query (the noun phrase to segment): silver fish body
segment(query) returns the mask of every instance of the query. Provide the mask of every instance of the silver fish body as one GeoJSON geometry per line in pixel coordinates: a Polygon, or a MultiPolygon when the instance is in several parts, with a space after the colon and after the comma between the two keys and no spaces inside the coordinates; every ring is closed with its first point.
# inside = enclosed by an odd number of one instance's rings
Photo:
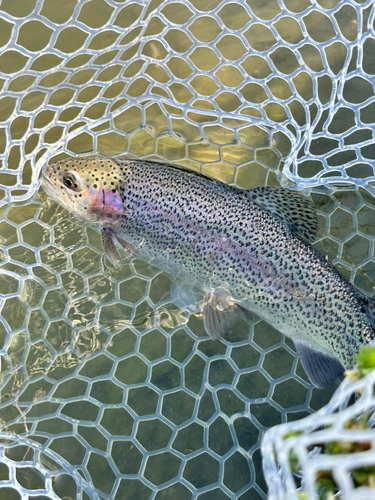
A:
{"type": "MultiPolygon", "coordinates": [[[[312,375],[320,366],[313,356],[328,356],[328,362],[336,357],[344,368],[353,368],[358,348],[374,339],[374,302],[363,295],[344,278],[305,238],[311,225],[312,234],[316,228],[316,221],[308,209],[304,221],[298,220],[298,214],[294,217],[293,192],[276,188],[263,188],[252,191],[242,191],[209,179],[160,164],[119,159],[111,160],[81,158],[60,162],[59,169],[51,164],[44,173],[44,189],[56,200],[77,216],[107,231],[109,253],[113,245],[110,238],[116,239],[140,258],[204,291],[207,298],[207,312],[211,311],[216,322],[236,308],[255,313],[295,342],[307,372],[316,385],[322,386],[332,381],[332,376],[326,379],[312,375]],[[95,185],[95,204],[89,202],[93,197],[79,196],[75,206],[62,197],[61,190],[55,189],[58,177],[63,180],[71,172],[79,181],[82,192],[95,185]],[[103,182],[110,187],[114,202],[109,201],[108,189],[103,189],[103,182]],[[115,208],[116,216],[109,216],[111,202],[115,208]],[[212,300],[214,295],[217,299],[214,306],[212,300]],[[100,214],[106,212],[105,220],[100,214]]],[[[320,367],[325,371],[327,362],[320,367]]],[[[296,194],[298,203],[302,196],[296,194]]]]}

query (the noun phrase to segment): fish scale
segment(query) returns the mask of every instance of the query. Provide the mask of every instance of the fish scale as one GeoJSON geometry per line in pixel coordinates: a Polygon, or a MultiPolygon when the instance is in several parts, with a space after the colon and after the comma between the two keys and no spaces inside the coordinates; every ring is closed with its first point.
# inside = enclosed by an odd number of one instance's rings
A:
{"type": "MultiPolygon", "coordinates": [[[[249,311],[255,313],[294,341],[305,368],[312,359],[320,354],[338,359],[345,368],[353,368],[359,347],[374,339],[374,321],[369,311],[375,310],[373,301],[364,296],[339,273],[306,239],[312,240],[316,229],[316,216],[308,200],[297,193],[279,188],[261,188],[250,191],[243,191],[210,179],[161,164],[119,159],[80,158],[67,160],[48,166],[44,173],[43,187],[55,200],[80,219],[106,230],[104,245],[109,257],[115,253],[114,241],[119,242],[139,258],[206,292],[207,305],[203,312],[214,316],[212,323],[218,326],[237,308],[240,312],[249,311]],[[64,183],[70,175],[77,187],[67,187],[64,183]],[[216,293],[215,305],[208,303],[216,293]]],[[[324,385],[317,375],[316,385],[324,385]]],[[[308,373],[313,381],[314,374],[308,373]]]]}

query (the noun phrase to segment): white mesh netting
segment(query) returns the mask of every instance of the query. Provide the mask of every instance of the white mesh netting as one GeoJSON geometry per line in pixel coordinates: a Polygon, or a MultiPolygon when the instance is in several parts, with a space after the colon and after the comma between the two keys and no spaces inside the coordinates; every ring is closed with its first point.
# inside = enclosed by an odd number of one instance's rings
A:
{"type": "Polygon", "coordinates": [[[212,343],[205,335],[200,314],[171,299],[172,278],[140,261],[125,262],[121,270],[115,269],[103,258],[99,235],[77,223],[41,193],[37,195],[39,170],[49,159],[82,153],[108,155],[124,154],[182,165],[244,188],[280,183],[308,189],[319,210],[320,227],[316,244],[353,282],[372,295],[375,275],[374,244],[374,194],[375,42],[373,1],[250,0],[233,2],[216,0],[166,1],[64,0],[2,0],[0,8],[0,156],[2,163],[0,174],[0,278],[1,418],[0,498],[51,498],[136,500],[212,500],[265,498],[259,444],[267,427],[306,415],[326,404],[334,389],[319,391],[311,387],[289,342],[262,321],[236,324],[223,343],[212,343]]]}
{"type": "Polygon", "coordinates": [[[264,458],[264,469],[269,489],[268,500],[299,500],[303,498],[314,500],[321,498],[334,498],[356,500],[371,500],[375,498],[373,474],[375,470],[374,437],[374,414],[375,400],[374,395],[375,371],[366,377],[354,382],[348,378],[341,384],[329,404],[314,414],[299,421],[280,425],[267,431],[262,442],[262,451],[264,458]],[[302,476],[302,485],[298,492],[297,475],[298,471],[302,476]],[[308,495],[301,497],[303,491],[308,495]]]}

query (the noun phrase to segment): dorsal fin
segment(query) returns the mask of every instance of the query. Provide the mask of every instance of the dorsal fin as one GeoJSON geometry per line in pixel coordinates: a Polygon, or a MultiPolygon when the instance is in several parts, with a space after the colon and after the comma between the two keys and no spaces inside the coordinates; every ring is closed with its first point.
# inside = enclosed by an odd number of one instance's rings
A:
{"type": "Polygon", "coordinates": [[[258,187],[247,192],[250,199],[263,209],[271,213],[287,225],[288,229],[293,232],[298,234],[302,238],[311,243],[315,240],[318,224],[316,210],[314,204],[306,197],[298,192],[283,188],[277,187],[258,187]]]}

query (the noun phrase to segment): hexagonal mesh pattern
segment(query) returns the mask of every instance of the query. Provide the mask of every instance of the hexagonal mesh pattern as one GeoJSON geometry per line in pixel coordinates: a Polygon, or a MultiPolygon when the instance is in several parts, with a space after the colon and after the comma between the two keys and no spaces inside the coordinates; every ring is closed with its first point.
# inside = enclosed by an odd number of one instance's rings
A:
{"type": "Polygon", "coordinates": [[[375,267],[373,242],[375,203],[373,197],[374,121],[374,2],[325,0],[244,1],[194,0],[189,1],[47,0],[3,0],[0,9],[0,75],[2,87],[0,99],[0,205],[1,274],[0,278],[1,422],[0,492],[6,498],[151,499],[256,499],[265,497],[259,445],[264,430],[273,425],[301,417],[323,406],[334,390],[316,391],[308,382],[289,342],[262,321],[236,324],[222,343],[211,342],[205,335],[201,315],[167,275],[136,259],[117,270],[103,258],[99,234],[78,224],[42,194],[29,200],[37,190],[39,170],[49,159],[86,152],[107,155],[124,154],[172,162],[245,188],[280,183],[309,189],[319,211],[320,227],[316,244],[359,286],[372,295],[375,267]]]}
{"type": "Polygon", "coordinates": [[[328,404],[316,413],[298,422],[283,424],[268,430],[262,443],[262,450],[264,457],[264,467],[269,487],[269,500],[298,500],[302,490],[309,500],[317,500],[321,498],[328,498],[335,493],[335,498],[357,500],[374,498],[374,488],[370,481],[366,481],[366,474],[373,470],[375,459],[374,451],[372,446],[374,434],[374,395],[375,371],[356,381],[345,379],[328,404]],[[299,469],[302,474],[302,484],[297,492],[296,473],[299,469]]]}

